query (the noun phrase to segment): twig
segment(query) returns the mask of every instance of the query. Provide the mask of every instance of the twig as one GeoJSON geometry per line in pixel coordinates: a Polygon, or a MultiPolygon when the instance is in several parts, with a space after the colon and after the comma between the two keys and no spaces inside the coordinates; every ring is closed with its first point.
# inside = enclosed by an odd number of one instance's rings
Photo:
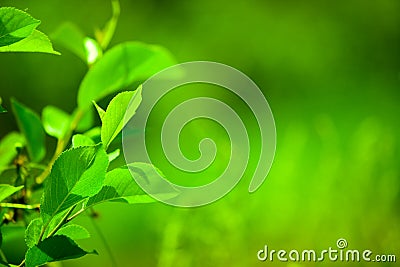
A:
{"type": "MultiPolygon", "coordinates": [[[[63,218],[60,222],[47,236],[48,237],[52,236],[54,233],[58,231],[65,222],[68,217],[72,212],[74,210],[75,206],[71,207],[63,218]]],[[[53,218],[54,220],[54,217],[52,218],[43,226],[37,242],[37,243],[41,242],[46,230],[50,223],[53,218]]]]}
{"type": "Polygon", "coordinates": [[[20,267],[24,266],[25,262],[25,259],[17,266],[20,267]]]}
{"type": "Polygon", "coordinates": [[[10,208],[25,209],[30,210],[34,209],[38,209],[40,206],[40,204],[36,204],[30,205],[26,204],[10,203],[0,203],[0,207],[6,208],[10,208]]]}
{"type": "Polygon", "coordinates": [[[57,226],[47,235],[47,238],[52,236],[65,224],[67,219],[74,209],[75,207],[74,205],[67,213],[57,226]]]}
{"type": "MultiPolygon", "coordinates": [[[[108,253],[113,267],[118,267],[118,265],[115,258],[113,254],[110,246],[109,246],[107,241],[104,235],[99,227],[96,222],[93,216],[89,216],[95,230],[99,236],[104,245],[105,248],[107,252],[108,253]]],[[[94,213],[93,209],[90,209],[92,214],[94,213]]]]}
{"type": "Polygon", "coordinates": [[[83,206],[81,209],[71,216],[65,220],[65,223],[67,223],[74,219],[75,218],[86,210],[83,206]]]}

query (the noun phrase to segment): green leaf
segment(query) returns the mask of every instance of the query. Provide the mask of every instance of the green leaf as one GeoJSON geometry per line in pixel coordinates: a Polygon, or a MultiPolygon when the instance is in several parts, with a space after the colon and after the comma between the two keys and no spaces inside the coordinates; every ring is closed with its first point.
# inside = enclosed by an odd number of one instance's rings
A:
{"type": "Polygon", "coordinates": [[[122,129],[129,120],[135,113],[140,104],[142,99],[141,92],[141,86],[135,91],[123,92],[114,97],[110,102],[104,115],[102,120],[101,135],[101,139],[106,149],[122,129]]]}
{"type": "Polygon", "coordinates": [[[144,44],[139,42],[128,42],[116,46],[107,51],[101,59],[96,62],[88,72],[81,83],[78,94],[78,106],[82,109],[86,109],[91,105],[92,101],[97,101],[107,95],[118,91],[131,85],[135,82],[143,80],[163,69],[175,63],[169,52],[163,48],[158,46],[144,44]]]}
{"type": "Polygon", "coordinates": [[[0,10],[0,47],[13,44],[27,37],[32,34],[33,30],[40,24],[40,20],[35,19],[27,13],[12,7],[2,7],[0,10]]]}
{"type": "Polygon", "coordinates": [[[0,201],[2,201],[15,193],[19,191],[24,187],[22,186],[16,187],[6,184],[0,184],[0,201]]]}
{"type": "Polygon", "coordinates": [[[74,24],[70,22],[65,22],[58,27],[55,32],[50,35],[50,36],[54,42],[59,44],[69,50],[85,62],[86,62],[86,52],[84,44],[84,40],[85,36],[78,27],[74,24]]]}
{"type": "Polygon", "coordinates": [[[70,123],[71,119],[69,114],[58,108],[53,106],[47,106],[43,109],[42,114],[42,119],[44,128],[47,134],[48,134],[59,139],[63,138],[67,132],[70,126],[70,123]]]}
{"type": "MultiPolygon", "coordinates": [[[[52,218],[50,222],[49,222],[45,225],[46,227],[44,231],[43,237],[45,238],[49,237],[51,233],[53,233],[54,230],[59,227],[60,224],[64,223],[65,217],[69,212],[71,210],[67,209],[57,214],[52,218]]],[[[46,215],[42,216],[40,217],[45,217],[46,215]]]]}
{"type": "Polygon", "coordinates": [[[73,148],[85,146],[91,146],[95,145],[95,142],[90,138],[82,134],[77,134],[72,137],[72,144],[73,148]]]}
{"type": "Polygon", "coordinates": [[[67,224],[58,230],[55,235],[63,235],[68,237],[72,239],[72,240],[85,239],[90,237],[90,232],[89,234],[88,230],[81,226],[76,224],[67,224]]]}
{"type": "Polygon", "coordinates": [[[102,54],[102,50],[99,44],[93,39],[85,36],[79,28],[74,24],[70,22],[65,22],[59,26],[55,32],[51,36],[52,40],[70,51],[83,60],[85,63],[90,64],[94,63],[102,54]]]}
{"type": "Polygon", "coordinates": [[[43,224],[42,219],[40,218],[36,218],[32,220],[28,226],[25,232],[25,242],[28,247],[29,248],[30,248],[37,244],[37,243],[39,239],[43,224]]]}
{"type": "Polygon", "coordinates": [[[101,120],[102,122],[103,120],[103,118],[105,114],[105,111],[94,101],[93,100],[93,104],[95,107],[101,120]]]}
{"type": "MultiPolygon", "coordinates": [[[[137,203],[146,203],[152,202],[156,201],[152,198],[139,187],[132,176],[131,171],[133,171],[137,179],[155,180],[147,176],[151,174],[154,167],[152,165],[144,163],[134,163],[127,166],[115,169],[107,173],[105,178],[103,187],[99,193],[89,199],[85,207],[90,207],[97,204],[108,201],[121,202],[132,204],[137,203]]],[[[164,197],[175,197],[177,192],[174,188],[168,188],[168,191],[158,193],[164,197]]]]}
{"type": "Polygon", "coordinates": [[[1,172],[2,167],[8,166],[9,163],[17,156],[17,152],[16,147],[23,147],[25,144],[25,140],[23,136],[19,133],[15,132],[11,132],[3,138],[0,142],[0,170],[1,172]]]}
{"type": "Polygon", "coordinates": [[[67,150],[61,154],[54,164],[51,172],[48,178],[47,177],[41,204],[41,214],[45,225],[49,223],[53,216],[61,212],[72,207],[76,204],[88,197],[95,195],[101,189],[105,176],[108,165],[108,157],[103,148],[100,145],[96,146],[90,146],[74,148],[67,150]]]}
{"type": "Polygon", "coordinates": [[[0,47],[0,52],[35,52],[48,53],[58,55],[60,55],[60,53],[54,50],[52,45],[48,37],[43,33],[37,30],[34,30],[33,33],[24,39],[18,42],[6,46],[0,47]]]}
{"type": "Polygon", "coordinates": [[[30,109],[13,99],[11,101],[14,113],[16,117],[17,123],[27,142],[27,149],[30,157],[32,161],[37,162],[41,161],[44,157],[46,152],[45,147],[45,134],[43,129],[42,124],[38,115],[30,109]]]}
{"type": "Polygon", "coordinates": [[[63,235],[53,236],[45,239],[37,245],[34,246],[29,249],[26,254],[26,267],[31,267],[40,266],[45,264],[49,262],[65,260],[78,258],[84,256],[88,254],[97,254],[97,251],[86,251],[79,247],[73,240],[68,237],[63,235]]]}

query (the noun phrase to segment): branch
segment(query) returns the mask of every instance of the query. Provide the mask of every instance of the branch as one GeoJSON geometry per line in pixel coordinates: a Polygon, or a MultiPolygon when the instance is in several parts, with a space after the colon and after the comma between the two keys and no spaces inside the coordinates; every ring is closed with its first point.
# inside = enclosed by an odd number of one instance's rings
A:
{"type": "Polygon", "coordinates": [[[38,209],[40,208],[40,204],[34,204],[30,205],[26,204],[10,203],[0,203],[0,207],[7,208],[25,209],[28,210],[38,209]]]}

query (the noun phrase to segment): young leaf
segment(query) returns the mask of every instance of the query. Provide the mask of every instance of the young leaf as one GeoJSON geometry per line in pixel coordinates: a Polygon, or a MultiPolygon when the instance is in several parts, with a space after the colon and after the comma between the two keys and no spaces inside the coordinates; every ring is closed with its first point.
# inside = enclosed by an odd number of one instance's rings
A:
{"type": "Polygon", "coordinates": [[[93,100],[93,105],[94,105],[97,111],[101,121],[103,121],[103,118],[105,114],[105,111],[94,101],[93,100]]]}
{"type": "Polygon", "coordinates": [[[36,218],[32,220],[28,226],[25,232],[25,242],[28,248],[30,248],[34,246],[38,241],[42,229],[43,223],[41,218],[36,218]]]}
{"type": "Polygon", "coordinates": [[[79,28],[74,24],[70,22],[65,22],[59,26],[55,32],[50,35],[53,41],[57,43],[64,47],[83,60],[87,64],[89,65],[95,62],[102,54],[102,50],[99,44],[93,39],[85,36],[79,28]]]}
{"type": "Polygon", "coordinates": [[[104,115],[102,120],[101,135],[101,139],[106,149],[122,129],[124,126],[135,113],[140,104],[142,99],[141,92],[141,85],[136,91],[132,92],[123,92],[114,97],[110,102],[104,115]]]}
{"type": "Polygon", "coordinates": [[[33,30],[40,24],[40,20],[35,19],[27,13],[12,7],[0,7],[0,47],[13,44],[27,37],[32,34],[33,30]]]}
{"type": "Polygon", "coordinates": [[[34,112],[30,109],[13,99],[11,101],[14,113],[16,117],[17,123],[27,142],[27,149],[30,157],[32,161],[37,162],[41,161],[44,157],[46,152],[45,147],[45,135],[39,116],[34,112]]]}
{"type": "Polygon", "coordinates": [[[44,128],[47,134],[48,134],[59,139],[63,138],[64,136],[67,132],[69,128],[71,119],[69,114],[58,108],[53,106],[47,106],[43,109],[42,114],[42,119],[44,128]]]}
{"type": "Polygon", "coordinates": [[[95,142],[90,138],[82,134],[77,134],[72,137],[72,144],[73,148],[84,146],[91,146],[95,145],[95,142]]]}
{"type": "Polygon", "coordinates": [[[88,72],[81,83],[78,94],[78,104],[81,109],[86,109],[91,105],[92,101],[97,101],[107,95],[118,91],[130,85],[136,81],[143,80],[163,69],[175,63],[168,51],[161,47],[152,45],[148,45],[137,42],[128,42],[116,46],[107,51],[101,59],[96,62],[88,72]]]}
{"type": "Polygon", "coordinates": [[[55,235],[63,235],[68,237],[72,239],[72,240],[85,239],[90,237],[90,232],[89,234],[88,230],[81,226],[76,224],[67,224],[58,230],[55,235]]]}
{"type": "MultiPolygon", "coordinates": [[[[92,197],[90,197],[86,205],[88,207],[107,201],[122,202],[131,204],[138,203],[146,203],[152,202],[156,201],[152,198],[139,187],[132,176],[131,172],[132,170],[138,179],[155,180],[147,176],[151,174],[154,167],[152,165],[144,163],[134,163],[127,166],[115,169],[107,173],[106,176],[103,187],[99,193],[92,197]]],[[[158,192],[165,197],[173,197],[177,195],[177,191],[173,187],[164,188],[168,190],[158,192]]]]}
{"type": "Polygon", "coordinates": [[[60,53],[54,50],[50,40],[49,39],[45,34],[37,30],[34,30],[32,34],[18,42],[6,46],[0,47],[0,52],[36,52],[47,53],[51,54],[60,55],[60,53]]]}
{"type": "Polygon", "coordinates": [[[53,216],[61,212],[72,207],[84,199],[94,195],[100,190],[103,182],[108,165],[108,157],[103,148],[99,146],[90,146],[74,148],[67,150],[61,154],[55,162],[45,185],[44,191],[41,203],[41,214],[45,225],[49,223],[53,216]]]}
{"type": "Polygon", "coordinates": [[[86,251],[79,247],[73,240],[68,237],[63,235],[53,236],[45,239],[37,245],[34,246],[29,249],[26,254],[26,267],[34,267],[43,265],[49,262],[58,261],[77,258],[84,256],[88,254],[97,254],[97,251],[86,251]]]}
{"type": "Polygon", "coordinates": [[[17,192],[23,188],[23,186],[16,187],[6,184],[0,184],[0,201],[2,201],[13,194],[17,192]]]}
{"type": "Polygon", "coordinates": [[[1,171],[2,167],[6,166],[17,156],[17,152],[16,148],[17,146],[21,147],[25,145],[25,140],[23,136],[19,133],[15,132],[11,132],[3,138],[0,142],[0,169],[1,171]]]}

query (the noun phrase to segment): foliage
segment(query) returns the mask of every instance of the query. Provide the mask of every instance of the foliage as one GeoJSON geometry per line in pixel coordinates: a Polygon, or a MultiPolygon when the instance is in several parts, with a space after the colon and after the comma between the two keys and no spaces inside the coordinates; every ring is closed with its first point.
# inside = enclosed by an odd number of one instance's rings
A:
{"type": "MultiPolygon", "coordinates": [[[[2,179],[9,182],[0,185],[0,193],[2,225],[22,225],[26,226],[25,237],[27,252],[21,266],[33,267],[56,261],[78,258],[88,254],[97,254],[96,250],[84,250],[74,241],[90,237],[89,232],[81,226],[70,222],[79,215],[92,212],[95,205],[108,201],[134,204],[154,201],[136,185],[129,168],[140,170],[134,175],[145,176],[150,165],[142,163],[135,163],[110,170],[110,162],[119,156],[120,150],[109,152],[109,147],[124,127],[124,122],[133,116],[141,101],[141,87],[134,91],[121,92],[112,99],[104,111],[96,102],[109,95],[114,94],[144,79],[174,62],[168,51],[160,47],[137,42],[130,42],[119,44],[107,50],[117,24],[119,13],[119,1],[112,1],[113,15],[103,30],[96,30],[96,39],[85,36],[76,25],[66,22],[52,36],[54,41],[78,56],[88,65],[89,69],[79,88],[76,109],[70,113],[50,105],[44,108],[41,115],[14,99],[11,100],[11,108],[0,106],[0,114],[10,110],[14,113],[20,132],[11,132],[0,141],[0,173],[2,179]],[[47,159],[46,135],[57,139],[57,145],[51,159],[47,159]],[[100,128],[91,123],[90,116],[95,106],[101,120],[100,128]],[[41,194],[40,201],[34,195],[41,194]]],[[[25,12],[11,7],[1,7],[0,12],[0,52],[41,52],[59,55],[53,48],[47,36],[36,29],[40,22],[25,12]]],[[[6,255],[2,255],[1,264],[12,266],[7,260],[6,255]]]]}

